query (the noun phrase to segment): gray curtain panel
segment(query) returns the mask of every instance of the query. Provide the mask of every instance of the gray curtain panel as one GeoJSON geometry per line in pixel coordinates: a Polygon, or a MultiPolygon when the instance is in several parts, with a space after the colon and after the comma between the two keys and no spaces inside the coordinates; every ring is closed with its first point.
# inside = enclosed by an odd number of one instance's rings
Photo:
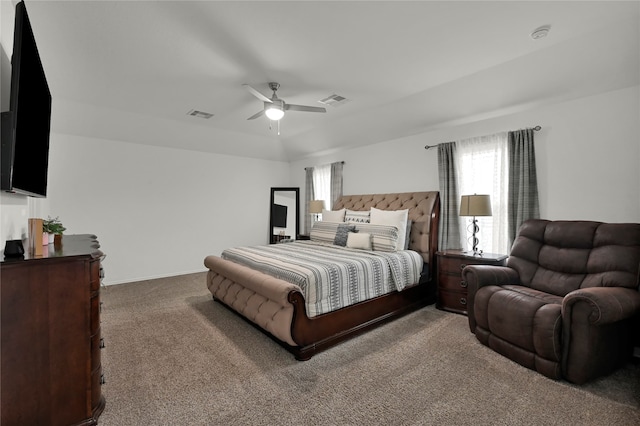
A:
{"type": "Polygon", "coordinates": [[[308,210],[309,208],[309,202],[314,199],[314,192],[313,177],[314,167],[307,167],[305,170],[305,199],[303,211],[304,213],[304,233],[309,235],[311,228],[311,217],[308,210]]]}
{"type": "Polygon", "coordinates": [[[457,175],[455,159],[456,147],[454,142],[442,143],[438,145],[438,161],[439,183],[441,210],[439,228],[439,247],[441,250],[461,248],[461,238],[458,213],[458,203],[459,197],[457,185],[457,175]]]}
{"type": "Polygon", "coordinates": [[[508,225],[509,247],[513,242],[520,226],[525,220],[539,218],[539,203],[534,144],[534,129],[524,129],[522,130],[508,132],[509,181],[508,208],[508,225]]]}
{"type": "Polygon", "coordinates": [[[333,205],[343,194],[343,162],[336,162],[331,164],[331,180],[330,195],[331,205],[327,208],[332,209],[333,205]]]}

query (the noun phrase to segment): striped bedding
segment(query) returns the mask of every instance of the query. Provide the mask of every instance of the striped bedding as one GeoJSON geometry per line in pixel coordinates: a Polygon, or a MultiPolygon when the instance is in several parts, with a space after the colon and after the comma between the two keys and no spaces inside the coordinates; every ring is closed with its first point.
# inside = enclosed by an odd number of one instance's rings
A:
{"type": "Polygon", "coordinates": [[[313,317],[319,315],[397,290],[399,291],[418,282],[423,265],[423,259],[417,252],[408,250],[392,252],[367,251],[342,247],[331,244],[312,241],[295,241],[295,242],[263,246],[241,247],[224,250],[221,257],[294,284],[300,287],[305,298],[308,317],[313,317]]]}

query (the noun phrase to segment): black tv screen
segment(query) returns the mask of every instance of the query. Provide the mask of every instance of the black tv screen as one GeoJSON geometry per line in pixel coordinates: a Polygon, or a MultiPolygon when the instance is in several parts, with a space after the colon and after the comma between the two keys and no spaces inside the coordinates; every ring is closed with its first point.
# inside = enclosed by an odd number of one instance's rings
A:
{"type": "Polygon", "coordinates": [[[2,132],[1,175],[0,183],[3,190],[39,197],[45,197],[47,192],[50,126],[52,99],[24,1],[16,5],[12,64],[10,101],[10,111],[2,113],[2,132]]]}
{"type": "Polygon", "coordinates": [[[287,206],[274,204],[272,206],[272,226],[282,228],[287,228],[287,206]]]}

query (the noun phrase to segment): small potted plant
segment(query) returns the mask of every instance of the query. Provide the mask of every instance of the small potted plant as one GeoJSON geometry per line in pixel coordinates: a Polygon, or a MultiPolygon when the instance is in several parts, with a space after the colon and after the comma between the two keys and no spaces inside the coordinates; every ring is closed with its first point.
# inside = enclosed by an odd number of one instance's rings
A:
{"type": "Polygon", "coordinates": [[[49,244],[59,242],[63,233],[66,229],[60,221],[58,217],[52,218],[48,216],[48,219],[43,221],[43,232],[48,235],[47,242],[45,242],[43,237],[43,243],[49,244]]]}

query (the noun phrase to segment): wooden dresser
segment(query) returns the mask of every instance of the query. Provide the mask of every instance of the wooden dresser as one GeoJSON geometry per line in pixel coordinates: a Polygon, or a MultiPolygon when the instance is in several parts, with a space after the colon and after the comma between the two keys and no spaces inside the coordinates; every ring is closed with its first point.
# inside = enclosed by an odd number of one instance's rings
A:
{"type": "Polygon", "coordinates": [[[101,393],[102,373],[101,369],[100,300],[101,260],[104,256],[94,235],[63,235],[61,244],[45,246],[44,256],[31,258],[28,254],[23,259],[13,260],[0,255],[1,345],[0,424],[4,426],[21,425],[95,425],[105,406],[105,400],[101,393]]]}
{"type": "Polygon", "coordinates": [[[491,265],[504,265],[508,256],[498,254],[484,253],[480,255],[466,254],[469,253],[456,250],[448,250],[437,253],[437,271],[438,279],[436,308],[467,315],[467,285],[462,279],[461,273],[465,266],[482,264],[491,265]]]}

